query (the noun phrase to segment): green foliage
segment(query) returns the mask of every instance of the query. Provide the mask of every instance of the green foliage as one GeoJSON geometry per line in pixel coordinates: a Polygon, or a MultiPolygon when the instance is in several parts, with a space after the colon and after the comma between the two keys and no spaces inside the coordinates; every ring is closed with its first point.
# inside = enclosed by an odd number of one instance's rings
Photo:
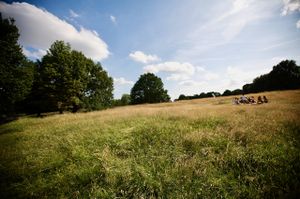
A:
{"type": "Polygon", "coordinates": [[[300,88],[300,67],[295,64],[297,63],[293,60],[285,60],[274,66],[272,71],[270,73],[262,75],[258,77],[253,80],[253,83],[244,85],[242,90],[246,93],[255,92],[278,90],[293,89],[300,88]]]}
{"type": "Polygon", "coordinates": [[[122,105],[129,105],[131,102],[131,96],[128,94],[123,94],[121,98],[121,101],[122,105]]]}
{"type": "Polygon", "coordinates": [[[222,95],[223,96],[227,96],[231,95],[231,91],[227,89],[227,90],[224,91],[222,95]]]}
{"type": "Polygon", "coordinates": [[[71,49],[70,45],[66,44],[62,41],[56,41],[51,46],[47,54],[42,59],[37,68],[36,79],[33,89],[32,96],[37,105],[36,109],[42,111],[46,110],[49,111],[54,111],[58,110],[62,112],[65,110],[72,110],[72,112],[77,112],[79,108],[85,108],[89,110],[95,110],[104,108],[111,105],[113,85],[112,84],[112,78],[108,77],[107,73],[104,71],[99,63],[95,64],[92,60],[87,58],[80,52],[71,49]]]}
{"type": "Polygon", "coordinates": [[[33,63],[26,60],[25,56],[22,54],[22,50],[18,42],[19,35],[17,27],[14,24],[14,19],[3,19],[0,12],[0,116],[5,115],[13,113],[15,110],[15,104],[20,101],[24,99],[29,92],[32,84],[33,78],[33,63]]]}
{"type": "Polygon", "coordinates": [[[178,98],[178,100],[184,100],[188,98],[183,94],[181,94],[178,98]]]}
{"type": "Polygon", "coordinates": [[[91,60],[90,61],[88,75],[88,81],[87,86],[84,92],[85,93],[84,102],[84,107],[88,109],[89,110],[97,110],[109,107],[112,105],[113,96],[112,91],[113,93],[113,80],[112,78],[108,76],[107,72],[103,70],[101,65],[99,64],[101,63],[93,64],[91,60]]]}
{"type": "Polygon", "coordinates": [[[202,92],[203,93],[192,95],[194,96],[186,96],[183,94],[180,95],[178,99],[176,99],[176,101],[181,100],[199,99],[203,98],[216,97],[220,96],[222,95],[218,92],[210,92],[206,93],[202,92]]]}
{"type": "Polygon", "coordinates": [[[239,95],[243,94],[243,90],[239,89],[236,89],[232,91],[231,94],[234,95],[239,95]]]}
{"type": "Polygon", "coordinates": [[[123,94],[121,98],[122,99],[115,99],[113,103],[113,106],[125,106],[131,104],[131,96],[128,94],[123,94]]]}
{"type": "Polygon", "coordinates": [[[166,102],[170,100],[170,98],[168,94],[167,95],[167,90],[164,90],[163,85],[162,79],[158,77],[151,73],[147,73],[142,75],[141,75],[139,79],[135,84],[131,90],[131,102],[132,104],[153,103],[166,102]]]}

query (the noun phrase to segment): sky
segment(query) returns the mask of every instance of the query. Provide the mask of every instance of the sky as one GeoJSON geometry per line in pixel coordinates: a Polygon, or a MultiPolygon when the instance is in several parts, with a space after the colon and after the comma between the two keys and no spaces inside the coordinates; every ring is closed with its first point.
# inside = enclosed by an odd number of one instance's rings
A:
{"type": "Polygon", "coordinates": [[[101,63],[103,67],[114,80],[114,98],[120,98],[124,93],[129,93],[132,87],[142,74],[152,72],[162,79],[164,85],[172,99],[176,99],[180,94],[191,95],[212,91],[223,93],[225,89],[234,89],[241,88],[244,84],[252,82],[255,77],[270,72],[273,66],[286,59],[293,59],[300,65],[300,0],[176,0],[153,0],[149,1],[129,0],[80,0],[76,1],[68,0],[41,0],[20,2],[8,1],[0,1],[0,11],[4,18],[13,17],[20,33],[19,42],[23,49],[23,53],[30,59],[34,60],[39,59],[46,54],[51,44],[56,40],[63,40],[70,43],[73,49],[80,51],[93,60],[101,63]]]}

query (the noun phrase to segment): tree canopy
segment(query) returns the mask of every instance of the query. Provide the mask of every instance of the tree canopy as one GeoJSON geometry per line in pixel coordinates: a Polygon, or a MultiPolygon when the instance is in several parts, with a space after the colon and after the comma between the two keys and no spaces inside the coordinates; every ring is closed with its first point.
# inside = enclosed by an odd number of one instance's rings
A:
{"type": "MultiPolygon", "coordinates": [[[[100,109],[109,106],[113,97],[112,93],[113,89],[113,81],[102,68],[99,62],[95,64],[92,60],[87,58],[80,52],[71,49],[70,45],[66,44],[62,41],[56,41],[51,46],[46,55],[42,59],[38,67],[38,78],[35,82],[38,89],[39,96],[39,100],[46,101],[48,105],[53,111],[58,110],[61,112],[69,109],[75,112],[80,108],[86,108],[90,110],[100,109]]],[[[43,110],[41,106],[36,108],[43,110]]],[[[44,104],[36,103],[42,106],[44,106],[44,104]]]]}
{"type": "Polygon", "coordinates": [[[244,93],[267,91],[278,90],[295,89],[300,88],[300,67],[295,64],[297,63],[293,60],[284,60],[286,61],[281,61],[279,64],[275,65],[270,73],[262,75],[258,77],[253,80],[253,83],[244,85],[243,88],[244,93]]]}
{"type": "MultiPolygon", "coordinates": [[[[222,96],[238,95],[242,94],[251,93],[261,92],[266,91],[279,90],[296,89],[300,88],[300,67],[295,64],[297,63],[293,60],[285,60],[274,66],[272,70],[268,73],[255,78],[252,83],[243,85],[243,89],[236,89],[232,91],[227,89],[223,92],[222,96]]],[[[206,94],[202,93],[199,95],[196,94],[192,96],[186,96],[181,94],[177,100],[195,99],[200,98],[207,97],[211,97],[211,92],[206,94]]],[[[219,96],[219,93],[214,95],[219,96]]]]}
{"type": "Polygon", "coordinates": [[[162,81],[161,78],[160,78],[156,76],[152,73],[148,73],[141,75],[138,81],[136,82],[131,90],[131,95],[130,93],[131,98],[131,102],[132,104],[153,103],[166,102],[170,100],[170,98],[166,91],[163,87],[164,86],[162,81]]]}
{"type": "Polygon", "coordinates": [[[222,95],[218,92],[214,92],[213,91],[205,93],[203,92],[198,95],[199,94],[195,94],[191,96],[185,96],[184,94],[180,94],[180,95],[176,101],[180,100],[184,100],[199,99],[203,98],[216,97],[221,96],[222,95]]]}
{"type": "Polygon", "coordinates": [[[113,106],[123,106],[130,105],[131,103],[131,98],[130,94],[123,94],[121,98],[122,99],[115,99],[113,102],[113,106]]]}
{"type": "Polygon", "coordinates": [[[23,54],[22,49],[18,43],[19,34],[18,29],[15,25],[13,19],[3,19],[0,12],[0,106],[0,115],[5,115],[13,113],[15,110],[15,104],[25,98],[29,92],[31,88],[33,77],[33,63],[27,60],[23,54]]]}

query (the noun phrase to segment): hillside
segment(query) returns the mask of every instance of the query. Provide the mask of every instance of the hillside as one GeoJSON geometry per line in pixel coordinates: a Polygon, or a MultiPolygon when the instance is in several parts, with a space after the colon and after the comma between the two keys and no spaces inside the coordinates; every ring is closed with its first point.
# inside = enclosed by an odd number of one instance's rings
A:
{"type": "Polygon", "coordinates": [[[231,105],[231,97],[211,98],[170,103],[129,106],[95,112],[57,115],[42,118],[26,117],[0,126],[0,155],[1,197],[6,198],[152,198],[240,198],[291,197],[296,196],[300,183],[300,90],[271,92],[253,95],[267,95],[271,103],[259,105],[231,105]]]}

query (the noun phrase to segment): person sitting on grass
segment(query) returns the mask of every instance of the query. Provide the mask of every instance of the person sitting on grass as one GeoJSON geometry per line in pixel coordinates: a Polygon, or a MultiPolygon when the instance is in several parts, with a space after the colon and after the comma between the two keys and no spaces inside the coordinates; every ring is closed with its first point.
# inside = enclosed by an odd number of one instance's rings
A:
{"type": "Polygon", "coordinates": [[[263,101],[264,103],[268,103],[268,98],[267,100],[266,96],[263,96],[263,101]]]}
{"type": "Polygon", "coordinates": [[[252,96],[249,98],[249,102],[252,104],[256,104],[256,102],[254,96],[252,96]]]}
{"type": "Polygon", "coordinates": [[[258,96],[257,103],[258,104],[262,104],[263,102],[262,98],[260,97],[262,96],[258,96]]]}
{"type": "Polygon", "coordinates": [[[240,98],[240,103],[242,103],[247,104],[248,102],[248,98],[243,94],[240,98]]]}
{"type": "Polygon", "coordinates": [[[235,105],[239,105],[240,103],[238,98],[236,97],[232,100],[232,104],[235,105]]]}

